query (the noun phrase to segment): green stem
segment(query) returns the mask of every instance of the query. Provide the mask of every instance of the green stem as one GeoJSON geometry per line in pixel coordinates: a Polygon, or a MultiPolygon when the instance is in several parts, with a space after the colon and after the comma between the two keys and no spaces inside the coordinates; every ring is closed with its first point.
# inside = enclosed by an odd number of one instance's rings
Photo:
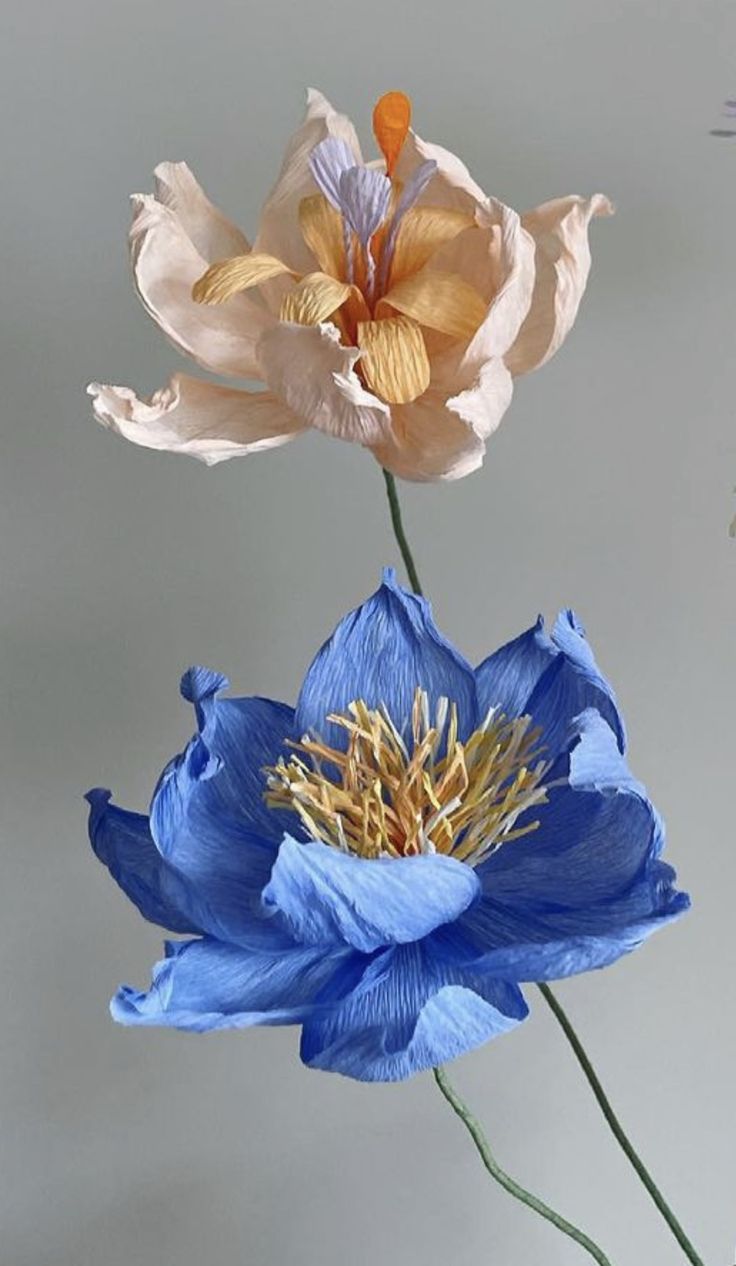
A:
{"type": "Polygon", "coordinates": [[[422,590],[414,560],[403,526],[400,505],[394,476],[388,470],[383,469],[393,529],[412,588],[415,593],[421,596],[422,590]]]}
{"type": "Polygon", "coordinates": [[[611,1131],[689,1261],[695,1266],[704,1266],[703,1260],[698,1253],[626,1134],[615,1112],[589,1058],[566,1013],[550,987],[544,983],[539,983],[538,987],[560,1026],[590,1086],[611,1131]]]}
{"type": "Polygon", "coordinates": [[[436,1067],[433,1071],[435,1080],[442,1094],[471,1135],[485,1167],[494,1180],[511,1195],[545,1219],[587,1251],[600,1266],[611,1266],[610,1260],[593,1240],[521,1185],[501,1168],[492,1153],[487,1139],[479,1123],[452,1086],[443,1067],[436,1067]]]}
{"type": "MultiPolygon", "coordinates": [[[[591,1088],[605,1119],[615,1138],[692,1266],[705,1266],[703,1261],[631,1143],[615,1113],[587,1054],[570,1021],[549,985],[540,982],[538,987],[560,1026],[591,1088]]],[[[395,536],[414,592],[421,595],[422,591],[414,560],[403,528],[399,501],[394,477],[384,469],[384,475],[395,536]]]]}

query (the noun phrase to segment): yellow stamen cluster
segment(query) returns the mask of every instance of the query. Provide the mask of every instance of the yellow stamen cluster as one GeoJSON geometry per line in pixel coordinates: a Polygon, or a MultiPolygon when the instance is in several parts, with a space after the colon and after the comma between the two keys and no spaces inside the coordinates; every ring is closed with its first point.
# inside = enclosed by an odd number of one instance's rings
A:
{"type": "Polygon", "coordinates": [[[333,714],[327,719],[347,732],[345,750],[308,736],[293,744],[294,756],[267,769],[266,803],[273,808],[296,810],[311,838],[366,858],[411,856],[437,851],[474,865],[502,845],[535,830],[537,821],[516,825],[521,813],[547,800],[543,779],[550,765],[540,759],[539,734],[527,716],[510,720],[493,712],[465,742],[459,741],[457,707],[440,698],[432,721],[427,693],[417,687],[412,711],[410,742],[406,741],[384,708],[370,709],[361,699],[350,704],[345,714],[333,714]]]}

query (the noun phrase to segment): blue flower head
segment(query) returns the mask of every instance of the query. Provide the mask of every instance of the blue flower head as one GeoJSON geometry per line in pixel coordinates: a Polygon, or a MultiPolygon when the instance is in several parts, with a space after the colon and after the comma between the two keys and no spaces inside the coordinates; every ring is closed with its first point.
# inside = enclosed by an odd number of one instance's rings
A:
{"type": "Polygon", "coordinates": [[[295,709],[263,698],[220,698],[226,679],[199,667],[185,674],[181,692],[194,705],[199,732],[160,777],[148,817],[116,808],[105,790],[90,792],[90,836],[95,853],[145,917],[187,938],[169,942],[147,993],[123,986],[111,1002],[114,1018],[128,1025],[162,1025],[197,1031],[265,1024],[301,1024],[303,1062],[364,1080],[397,1081],[446,1061],[518,1025],[528,1014],[520,984],[555,979],[610,964],[688,908],[688,897],[674,889],[674,871],[660,860],[664,839],[661,820],[625,762],[625,734],[616,701],[572,612],[561,613],[549,637],[540,621],[473,669],[436,628],[426,601],[402,589],[389,569],[378,591],[342,621],[309,668],[295,709]]]}

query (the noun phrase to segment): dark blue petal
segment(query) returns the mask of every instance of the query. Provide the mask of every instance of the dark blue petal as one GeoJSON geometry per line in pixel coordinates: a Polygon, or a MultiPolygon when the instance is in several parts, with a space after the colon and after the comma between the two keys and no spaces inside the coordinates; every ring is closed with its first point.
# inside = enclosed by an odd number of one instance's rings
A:
{"type": "Polygon", "coordinates": [[[579,719],[580,735],[568,758],[568,784],[551,792],[549,803],[534,810],[540,824],[536,831],[503,847],[478,869],[484,897],[459,919],[455,932],[460,961],[475,961],[479,967],[507,979],[544,979],[607,964],[637,946],[644,938],[688,909],[688,897],[676,891],[674,871],[659,860],[664,844],[664,828],[642,786],[633,779],[618,748],[616,737],[598,714],[590,710],[579,719]]]}
{"type": "Polygon", "coordinates": [[[536,624],[486,659],[476,670],[479,707],[482,714],[494,706],[510,717],[530,713],[536,725],[542,727],[548,755],[555,755],[567,745],[573,720],[587,708],[595,707],[607,721],[616,734],[621,750],[625,750],[625,731],[612,689],[597,667],[583,628],[572,611],[567,610],[558,615],[551,638],[545,632],[543,620],[539,617],[536,624]]]}
{"type": "Polygon", "coordinates": [[[302,844],[287,837],[281,846],[268,886],[264,889],[263,902],[267,910],[280,913],[296,940],[303,945],[347,944],[367,954],[385,945],[418,941],[440,925],[455,920],[480,894],[480,883],[472,868],[440,854],[404,858],[366,860],[315,841],[302,844]]]}
{"type": "Polygon", "coordinates": [[[199,1032],[264,1024],[270,1025],[299,1023],[314,1013],[316,997],[342,962],[341,956],[325,954],[324,950],[298,948],[284,953],[253,953],[209,939],[166,944],[166,958],[154,966],[150,991],[141,993],[123,985],[111,1002],[113,1018],[126,1025],[167,1026],[199,1032]]]}
{"type": "Polygon", "coordinates": [[[543,618],[539,616],[536,624],[489,656],[476,670],[479,710],[483,716],[491,708],[495,708],[507,716],[514,717],[524,714],[527,702],[539,680],[559,653],[545,631],[543,618]]]}
{"type": "Polygon", "coordinates": [[[308,669],[297,706],[295,724],[299,736],[307,732],[321,734],[330,744],[345,748],[345,732],[340,727],[325,724],[329,713],[346,711],[348,704],[360,698],[372,709],[385,705],[398,728],[408,724],[417,685],[428,691],[432,711],[441,695],[457,703],[461,738],[477,727],[477,707],[474,672],[465,660],[435,627],[429,603],[398,586],[393,569],[386,569],[381,587],[372,597],[342,620],[308,669]]]}
{"type": "MultiPolygon", "coordinates": [[[[518,988],[447,962],[427,942],[390,949],[368,964],[363,976],[327,1016],[305,1021],[301,1049],[302,1060],[311,1067],[336,1072],[364,1081],[399,1081],[452,1059],[513,1028],[527,1016],[528,1009],[518,988]]],[[[350,960],[332,982],[333,993],[345,992],[345,981],[355,974],[355,964],[350,960]]],[[[322,995],[327,1002],[330,987],[322,995]]]]}
{"type": "Polygon", "coordinates": [[[582,626],[570,610],[560,614],[555,624],[552,639],[558,653],[529,696],[524,709],[542,730],[547,753],[553,756],[567,747],[574,719],[586,709],[595,708],[615,733],[620,750],[624,753],[626,746],[625,728],[612,688],[600,672],[582,626]]]}
{"type": "MultiPolygon", "coordinates": [[[[663,825],[643,788],[633,778],[617,746],[616,737],[597,713],[590,710],[577,719],[578,734],[565,761],[566,782],[549,793],[549,803],[534,808],[529,815],[540,823],[535,831],[499,849],[480,869],[485,891],[514,907],[531,909],[561,906],[577,909],[621,895],[639,876],[644,865],[660,855],[663,845],[663,825]]],[[[560,775],[564,765],[560,760],[551,774],[560,775]]]]}
{"type": "Polygon", "coordinates": [[[590,908],[574,918],[570,915],[515,917],[507,910],[490,902],[478,907],[478,916],[473,927],[460,925],[453,930],[453,951],[457,961],[489,976],[522,982],[553,980],[608,966],[637,948],[651,935],[678,918],[690,908],[690,900],[687,894],[675,891],[666,881],[651,874],[622,899],[590,908]],[[498,940],[501,935],[508,938],[507,943],[479,954],[480,942],[498,940]],[[634,912],[637,905],[648,910],[638,918],[634,912]],[[487,932],[483,937],[483,922],[487,932]]]}
{"type": "Polygon", "coordinates": [[[159,853],[153,841],[146,816],[127,811],[110,804],[110,791],[98,788],[90,791],[86,797],[90,805],[89,836],[95,854],[107,867],[115,880],[145,918],[172,931],[183,933],[198,933],[202,928],[186,912],[186,895],[181,884],[159,853]]]}

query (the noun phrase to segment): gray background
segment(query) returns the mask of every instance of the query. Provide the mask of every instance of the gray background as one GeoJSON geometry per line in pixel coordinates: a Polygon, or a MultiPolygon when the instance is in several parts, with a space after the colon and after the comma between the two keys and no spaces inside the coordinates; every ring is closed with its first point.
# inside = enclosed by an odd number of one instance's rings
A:
{"type": "MultiPolygon", "coordinates": [[[[635,766],[669,819],[670,854],[696,901],[691,916],[614,969],[560,986],[629,1128],[712,1266],[732,1266],[734,1238],[733,760],[735,543],[727,537],[736,467],[733,415],[735,143],[709,138],[722,99],[736,90],[736,11],[726,0],[601,0],[305,2],[6,0],[2,20],[2,445],[0,507],[2,658],[2,1159],[2,1266],[294,1266],[578,1264],[585,1255],[493,1187],[428,1076],[397,1087],[368,1087],[302,1069],[291,1029],[200,1037],[114,1027],[106,1003],[120,979],[144,984],[161,943],[88,853],[81,794],[90,784],[111,784],[123,805],[144,808],[159,769],[186,738],[192,721],[176,690],[180,669],[199,660],[227,670],[237,690],[293,699],[308,659],[342,612],[373,588],[380,563],[394,560],[377,465],[357,448],[316,438],[211,471],[185,459],[149,454],[108,436],[91,421],[83,387],[91,377],[151,390],[182,364],[136,305],[124,248],[130,190],[147,190],[157,160],[187,158],[213,198],[250,231],[311,82],[354,117],[367,141],[372,101],[390,86],[412,92],[419,132],[462,153],[482,185],[520,209],[565,192],[607,191],[619,214],[593,226],[595,269],[578,328],[553,364],[522,382],[482,472],[452,487],[404,487],[405,513],[440,623],[474,659],[560,604],[578,607],[628,714],[635,766]]],[[[533,998],[534,1016],[522,1030],[465,1058],[452,1070],[510,1169],[597,1235],[617,1266],[670,1266],[679,1253],[606,1133],[551,1015],[533,998]]]]}

